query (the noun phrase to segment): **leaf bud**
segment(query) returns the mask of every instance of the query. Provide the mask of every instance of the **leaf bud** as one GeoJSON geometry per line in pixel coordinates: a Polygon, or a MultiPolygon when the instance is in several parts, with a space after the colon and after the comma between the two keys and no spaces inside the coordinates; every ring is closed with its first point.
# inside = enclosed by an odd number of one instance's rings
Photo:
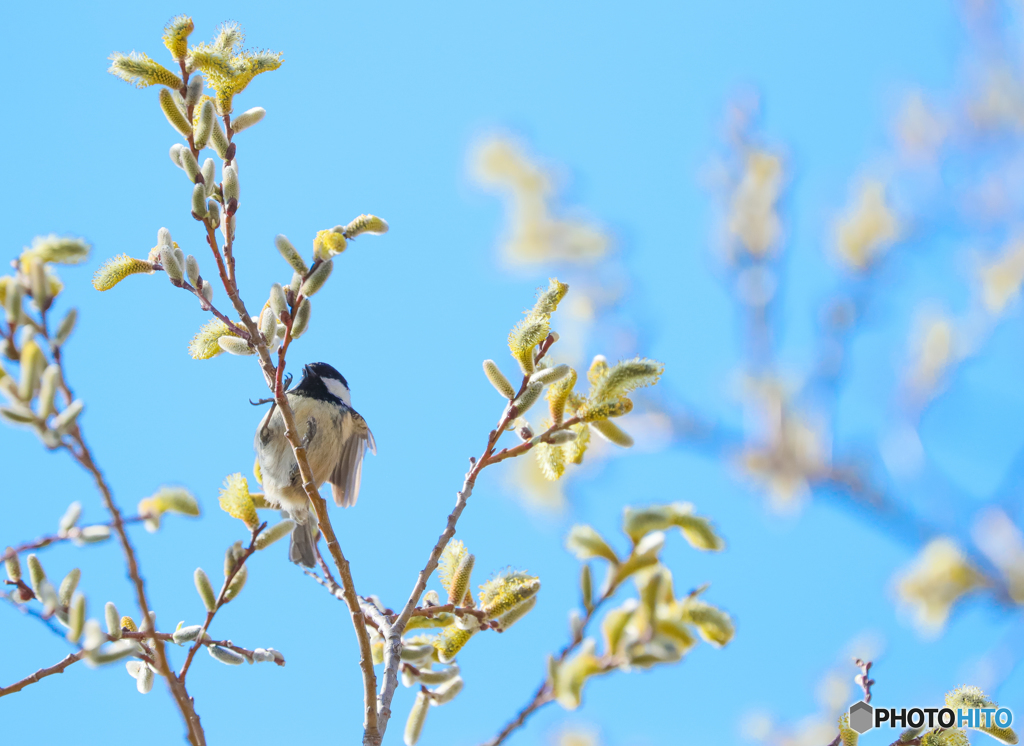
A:
{"type": "Polygon", "coordinates": [[[536,382],[531,382],[519,397],[513,403],[518,415],[523,415],[536,403],[540,396],[543,389],[543,384],[536,382]]]}
{"type": "Polygon", "coordinates": [[[29,571],[30,585],[37,596],[40,595],[40,589],[46,580],[46,575],[35,553],[28,555],[26,559],[29,571]]]}
{"type": "Polygon", "coordinates": [[[309,298],[303,298],[298,307],[292,325],[291,335],[293,339],[299,338],[307,330],[311,313],[311,303],[309,298]]]}
{"type": "Polygon", "coordinates": [[[70,601],[67,639],[73,643],[77,643],[81,635],[85,621],[86,609],[86,600],[84,595],[80,593],[76,593],[70,601]]]}
{"type": "Polygon", "coordinates": [[[577,437],[576,433],[570,430],[560,430],[547,435],[547,442],[553,445],[561,445],[575,441],[577,437]]]}
{"type": "Polygon", "coordinates": [[[14,583],[20,580],[22,576],[20,564],[18,556],[11,547],[7,547],[5,552],[6,556],[5,561],[5,568],[7,573],[8,579],[14,583]]]}
{"type": "Polygon", "coordinates": [[[200,271],[198,263],[196,259],[193,255],[189,254],[186,258],[185,265],[186,275],[190,284],[196,287],[198,287],[200,279],[200,271]]]}
{"type": "Polygon", "coordinates": [[[27,402],[31,400],[41,383],[41,375],[46,365],[46,361],[40,346],[33,340],[29,340],[22,345],[21,366],[18,394],[21,400],[27,402]]]}
{"type": "Polygon", "coordinates": [[[424,725],[430,702],[429,694],[421,690],[417,695],[407,721],[403,737],[404,742],[406,746],[415,746],[419,739],[424,725]]]}
{"type": "Polygon", "coordinates": [[[184,268],[179,262],[172,247],[166,246],[162,246],[160,252],[160,260],[164,270],[172,283],[179,283],[183,280],[184,274],[184,268]]]}
{"type": "Polygon", "coordinates": [[[236,134],[248,128],[262,120],[267,112],[261,107],[254,107],[236,116],[231,123],[231,130],[236,134]]]}
{"type": "Polygon", "coordinates": [[[626,448],[631,447],[634,443],[633,438],[616,424],[608,420],[596,420],[591,423],[596,431],[606,440],[618,446],[626,448]]]}
{"type": "Polygon", "coordinates": [[[30,273],[30,286],[34,302],[37,308],[44,310],[48,309],[51,303],[52,298],[49,291],[49,278],[46,272],[45,262],[40,261],[34,261],[31,266],[30,273]]]}
{"type": "Polygon", "coordinates": [[[282,286],[278,282],[271,285],[269,300],[269,305],[275,316],[280,317],[282,312],[287,309],[288,305],[282,286]]]}
{"type": "Polygon", "coordinates": [[[59,365],[55,364],[50,364],[43,372],[41,379],[38,404],[38,416],[43,420],[47,419],[54,410],[56,391],[60,384],[61,380],[61,370],[59,365]]]}
{"type": "Polygon", "coordinates": [[[284,537],[290,535],[295,526],[295,522],[291,520],[286,519],[269,528],[264,530],[257,538],[254,545],[256,550],[262,550],[284,537]]]}
{"type": "Polygon", "coordinates": [[[333,260],[329,259],[320,263],[305,280],[302,284],[300,292],[307,297],[310,297],[320,290],[326,282],[333,269],[333,260]]]}
{"type": "Polygon", "coordinates": [[[207,207],[207,222],[215,229],[220,226],[221,222],[220,203],[214,200],[209,200],[207,207]]]}
{"type": "Polygon", "coordinates": [[[194,575],[194,580],[196,588],[208,612],[214,611],[217,607],[216,598],[213,588],[207,575],[201,568],[196,568],[194,575]]]}
{"type": "Polygon", "coordinates": [[[592,573],[589,564],[583,564],[581,571],[580,585],[582,605],[587,612],[593,611],[593,588],[592,573]]]}
{"type": "Polygon", "coordinates": [[[201,170],[197,160],[189,149],[183,147],[180,156],[182,167],[188,177],[193,183],[197,183],[201,181],[201,170]]]}
{"type": "Polygon", "coordinates": [[[66,607],[68,606],[80,580],[81,572],[79,568],[74,568],[65,576],[60,585],[58,595],[58,600],[60,605],[66,607]]]}
{"type": "Polygon", "coordinates": [[[136,676],[137,685],[137,689],[141,694],[145,694],[151,691],[154,681],[154,674],[152,670],[149,666],[144,664],[140,669],[137,678],[136,676]]]}
{"type": "Polygon", "coordinates": [[[456,676],[438,687],[432,691],[431,704],[437,706],[444,704],[452,700],[463,688],[463,680],[460,676],[456,676]]]}
{"type": "Polygon", "coordinates": [[[510,381],[506,378],[497,365],[493,360],[488,359],[483,362],[483,369],[488,380],[501,395],[510,400],[514,398],[516,392],[510,381]]]}
{"type": "Polygon", "coordinates": [[[246,658],[241,654],[229,648],[218,645],[208,645],[207,649],[210,655],[217,660],[227,665],[239,665],[246,662],[246,658]]]}
{"type": "MultiPolygon", "coordinates": [[[[209,103],[211,108],[211,130],[208,141],[214,150],[221,159],[227,160],[228,152],[230,148],[230,144],[225,133],[220,124],[213,115],[213,106],[212,102],[208,102],[204,102],[204,106],[209,103]]],[[[200,113],[200,119],[202,119],[202,110],[200,113]]]]}
{"type": "Polygon", "coordinates": [[[244,339],[228,335],[217,338],[217,342],[221,349],[231,354],[236,355],[243,356],[255,354],[255,352],[244,339]]]}
{"type": "Polygon", "coordinates": [[[159,100],[160,106],[168,121],[183,137],[189,137],[192,133],[192,128],[170,90],[166,88],[161,88],[159,92],[159,100]]]}
{"type": "Polygon", "coordinates": [[[201,220],[205,218],[207,213],[206,192],[205,186],[201,183],[197,183],[193,190],[191,201],[191,210],[193,215],[196,219],[201,220]]]}
{"type": "Polygon", "coordinates": [[[23,314],[22,303],[22,296],[23,292],[20,283],[14,282],[8,286],[4,304],[5,306],[6,318],[10,326],[17,326],[20,322],[23,314]]]}
{"type": "Polygon", "coordinates": [[[67,340],[74,329],[77,319],[77,309],[71,308],[65,315],[58,326],[54,340],[56,346],[62,346],[67,340]]]}
{"type": "Polygon", "coordinates": [[[225,166],[222,171],[222,185],[225,202],[229,202],[233,199],[238,201],[240,194],[240,188],[236,166],[225,166]]]}
{"type": "Polygon", "coordinates": [[[201,150],[207,146],[216,126],[213,101],[207,100],[201,105],[193,141],[197,150],[201,150]]]}
{"type": "Polygon", "coordinates": [[[169,155],[173,164],[179,168],[183,168],[181,160],[181,151],[184,150],[184,146],[180,143],[174,143],[169,150],[169,155]]]}
{"type": "Polygon", "coordinates": [[[281,255],[293,269],[297,273],[304,276],[308,270],[306,265],[299,253],[287,238],[283,235],[278,235],[275,239],[275,245],[281,255]]]}
{"type": "Polygon", "coordinates": [[[242,565],[235,573],[224,595],[225,604],[234,599],[240,592],[246,583],[248,570],[246,566],[242,565]]]}
{"type": "Polygon", "coordinates": [[[266,340],[268,345],[273,343],[276,337],[278,323],[277,316],[269,306],[263,309],[260,318],[260,331],[266,340]]]}
{"type": "Polygon", "coordinates": [[[106,525],[95,525],[83,527],[79,532],[75,540],[75,544],[85,544],[98,543],[109,539],[111,535],[111,528],[106,525]]]}
{"type": "Polygon", "coordinates": [[[388,223],[380,217],[364,214],[357,217],[339,231],[348,239],[354,238],[362,234],[379,235],[386,233],[389,229],[388,223]]]}
{"type": "Polygon", "coordinates": [[[537,371],[531,375],[530,380],[532,382],[536,381],[546,385],[553,383],[567,376],[571,370],[569,365],[561,364],[550,368],[545,368],[537,371]]]}
{"type": "Polygon", "coordinates": [[[186,107],[196,106],[202,94],[204,86],[204,80],[202,76],[198,75],[194,75],[188,82],[186,93],[184,100],[186,107]]]}
{"type": "Polygon", "coordinates": [[[179,627],[172,635],[172,641],[180,645],[186,642],[191,642],[197,639],[202,629],[202,625],[191,625],[193,626],[179,627]]]}
{"type": "Polygon", "coordinates": [[[107,627],[107,632],[110,637],[115,640],[120,639],[122,633],[120,620],[116,606],[112,601],[105,604],[105,619],[107,627]]]}

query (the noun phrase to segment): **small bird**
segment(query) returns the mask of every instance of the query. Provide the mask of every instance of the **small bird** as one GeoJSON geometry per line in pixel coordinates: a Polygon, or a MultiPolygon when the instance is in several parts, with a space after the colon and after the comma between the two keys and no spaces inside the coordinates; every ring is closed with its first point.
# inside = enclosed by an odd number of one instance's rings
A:
{"type": "MultiPolygon", "coordinates": [[[[330,481],[335,504],[344,507],[355,505],[358,496],[363,458],[367,447],[376,455],[375,441],[363,417],[351,407],[351,397],[347,381],[336,369],[326,363],[318,362],[304,366],[300,384],[286,393],[298,431],[301,435],[317,489],[326,481],[330,481]]],[[[258,426],[254,442],[267,503],[285,510],[296,523],[291,536],[289,560],[307,567],[315,565],[314,545],[317,532],[317,520],[310,508],[293,450],[285,436],[284,419],[275,404],[258,426]]]]}

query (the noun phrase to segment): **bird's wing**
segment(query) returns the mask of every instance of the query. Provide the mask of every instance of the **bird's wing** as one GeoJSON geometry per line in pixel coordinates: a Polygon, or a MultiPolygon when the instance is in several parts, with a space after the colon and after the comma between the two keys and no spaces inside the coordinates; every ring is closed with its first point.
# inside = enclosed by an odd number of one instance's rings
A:
{"type": "Polygon", "coordinates": [[[332,484],[332,493],[336,504],[343,507],[350,507],[356,503],[360,485],[363,458],[368,445],[372,453],[376,454],[376,447],[374,438],[362,416],[351,409],[352,435],[346,441],[336,465],[328,481],[332,484]]]}

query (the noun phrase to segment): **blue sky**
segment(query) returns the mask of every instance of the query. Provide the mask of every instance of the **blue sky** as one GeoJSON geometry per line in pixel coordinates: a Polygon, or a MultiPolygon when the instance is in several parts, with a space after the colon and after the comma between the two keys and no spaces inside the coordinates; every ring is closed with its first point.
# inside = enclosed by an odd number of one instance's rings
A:
{"type": "MultiPolygon", "coordinates": [[[[67,350],[69,378],[87,405],[82,426],[122,505],[129,508],[164,483],[192,488],[206,511],[200,521],[170,518],[156,535],[133,531],[161,629],[202,621],[191,573],[197,565],[218,573],[225,547],[243,536],[239,523],[217,510],[217,491],[225,474],[250,471],[261,376],[249,359],[190,360],[185,350],[204,314],[161,277],[135,277],[102,296],[88,282],[99,262],[122,251],[144,257],[162,225],[206,266],[183,179],[166,155],[176,136],[158,109],[155,90],[136,91],[105,73],[109,52],[137,49],[162,60],[161,29],[171,15],[191,11],[201,40],[228,18],[243,24],[249,45],[284,51],[284,67],[253,82],[236,107],[264,106],[268,117],[239,138],[243,208],[239,214],[239,279],[251,308],[287,273],[272,244],[278,232],[307,248],[315,232],[369,211],[390,221],[389,235],[358,241],[340,260],[291,361],[327,360],[343,371],[380,447],[367,461],[360,503],[335,521],[360,591],[403,602],[446,517],[470,455],[478,454],[501,406],[478,369],[484,357],[508,363],[504,336],[553,269],[507,272],[495,252],[505,223],[500,203],[468,178],[467,151],[487,132],[507,130],[571,174],[566,198],[612,229],[632,282],[620,312],[641,328],[635,351],[667,362],[665,394],[736,422],[737,319],[714,269],[715,203],[699,178],[720,138],[725,107],[735,93],[753,85],[762,93],[764,139],[785,151],[793,173],[782,212],[787,225],[783,358],[794,370],[807,363],[817,309],[838,280],[822,250],[833,218],[849,198],[850,183],[889,141],[891,117],[906,90],[949,91],[961,83],[962,19],[952,3],[866,1],[854,3],[636,3],[479,5],[206,3],[195,8],[150,4],[20,4],[8,10],[7,99],[3,243],[12,259],[36,234],[81,234],[95,246],[87,266],[64,269],[64,303],[80,308],[79,329],[67,350]]],[[[570,511],[554,517],[529,511],[501,489],[501,465],[484,473],[458,533],[477,555],[478,581],[507,564],[537,572],[544,583],[537,609],[507,635],[481,637],[460,658],[467,688],[452,704],[432,710],[421,744],[475,744],[491,736],[536,687],[548,652],[562,646],[578,565],[562,547],[562,535],[577,520],[614,534],[626,502],[690,500],[717,523],[730,545],[723,555],[698,555],[674,536],[665,555],[680,589],[711,581],[710,600],[734,614],[739,634],[724,651],[702,646],[677,667],[592,681],[580,712],[543,711],[517,739],[539,744],[564,723],[592,723],[610,746],[740,742],[738,721],[755,708],[792,722],[816,711],[815,686],[853,638],[871,630],[887,640],[875,673],[884,702],[930,705],[957,684],[1011,622],[1007,613],[980,602],[965,605],[941,640],[924,642],[896,616],[890,577],[915,551],[827,496],[818,496],[797,520],[780,520],[719,461],[683,448],[619,459],[574,484],[570,511]]],[[[226,667],[202,655],[188,681],[211,743],[355,738],[362,714],[355,645],[344,608],[296,570],[278,548],[254,557],[245,591],[217,618],[212,632],[249,647],[274,646],[287,655],[288,667],[226,667]]],[[[1005,476],[1019,435],[1020,318],[1010,319],[922,424],[922,438],[969,506],[989,496],[1005,476]],[[985,437],[995,446],[964,451],[959,443],[985,437]]],[[[37,738],[46,727],[72,731],[78,743],[180,742],[179,717],[163,687],[142,698],[118,664],[96,672],[79,665],[3,701],[4,730],[12,742],[37,738]]],[[[902,354],[914,300],[934,296],[961,303],[957,238],[916,250],[887,280],[904,291],[881,305],[877,326],[855,342],[853,373],[841,403],[840,435],[865,448],[902,354]]],[[[89,523],[106,519],[87,478],[62,455],[45,453],[30,434],[3,428],[4,508],[0,542],[12,543],[52,530],[68,502],[82,500],[89,523]]],[[[127,611],[132,601],[117,546],[48,549],[43,563],[56,578],[78,564],[94,615],[110,599],[127,611]]],[[[0,682],[8,683],[66,655],[67,646],[30,619],[0,607],[0,682]]],[[[412,695],[398,694],[389,742],[398,742],[412,695]]],[[[1019,673],[997,694],[1011,708],[1024,693],[1019,673]]]]}

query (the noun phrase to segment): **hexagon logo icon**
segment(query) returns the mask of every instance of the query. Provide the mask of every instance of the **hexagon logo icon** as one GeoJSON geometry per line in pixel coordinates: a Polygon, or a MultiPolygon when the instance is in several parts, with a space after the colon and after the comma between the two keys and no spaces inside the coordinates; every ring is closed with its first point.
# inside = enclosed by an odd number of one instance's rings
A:
{"type": "Polygon", "coordinates": [[[873,707],[869,704],[863,701],[859,701],[849,708],[849,720],[850,728],[860,734],[864,734],[873,728],[873,707]]]}

